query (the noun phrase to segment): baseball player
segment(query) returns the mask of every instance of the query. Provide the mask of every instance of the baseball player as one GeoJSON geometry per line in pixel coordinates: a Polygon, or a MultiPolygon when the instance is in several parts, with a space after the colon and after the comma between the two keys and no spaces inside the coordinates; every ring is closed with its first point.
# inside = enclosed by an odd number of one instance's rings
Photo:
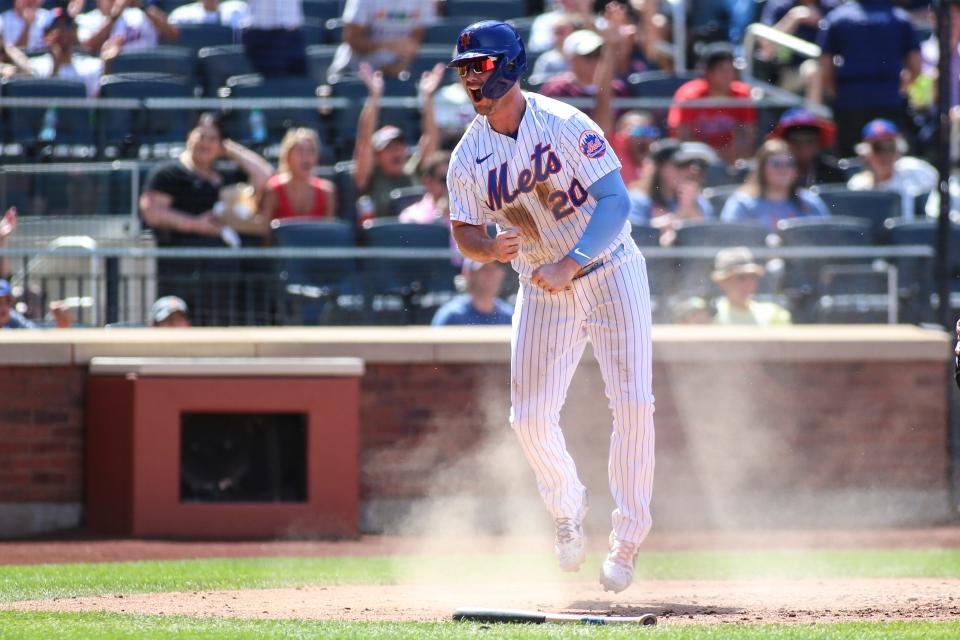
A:
{"type": "Polygon", "coordinates": [[[654,465],[654,440],[649,291],[644,260],[630,236],[628,194],[620,175],[620,163],[598,126],[577,109],[541,95],[521,92],[517,83],[526,68],[524,45],[513,27],[499,21],[482,21],[467,27],[460,33],[452,66],[456,68],[477,114],[454,151],[448,174],[453,234],[463,254],[472,260],[511,262],[521,281],[513,318],[510,421],[537,479],[539,491],[556,524],[556,551],[561,569],[577,572],[585,557],[582,521],[587,509],[587,497],[559,426],[559,414],[576,367],[589,338],[599,361],[613,418],[608,478],[616,505],[609,551],[599,578],[605,589],[620,592],[632,583],[636,552],[651,527],[650,502],[654,465]],[[489,237],[485,226],[493,221],[497,227],[496,237],[489,237]]]}

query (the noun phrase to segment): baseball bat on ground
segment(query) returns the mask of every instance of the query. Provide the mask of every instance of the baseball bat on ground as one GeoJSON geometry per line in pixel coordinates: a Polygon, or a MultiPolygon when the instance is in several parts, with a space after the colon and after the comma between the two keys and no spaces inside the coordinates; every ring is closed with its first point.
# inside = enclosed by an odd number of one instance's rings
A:
{"type": "Polygon", "coordinates": [[[505,609],[468,609],[464,608],[455,610],[452,620],[463,622],[509,623],[521,623],[532,624],[555,623],[602,625],[623,624],[646,625],[657,625],[657,617],[653,614],[646,614],[639,616],[619,616],[547,613],[532,611],[505,609]]]}

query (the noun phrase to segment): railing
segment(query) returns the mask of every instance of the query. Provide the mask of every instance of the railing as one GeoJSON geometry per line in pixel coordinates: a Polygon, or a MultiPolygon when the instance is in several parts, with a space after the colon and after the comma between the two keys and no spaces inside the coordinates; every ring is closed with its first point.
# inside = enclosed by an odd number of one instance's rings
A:
{"type": "MultiPolygon", "coordinates": [[[[45,310],[50,301],[66,299],[77,309],[78,321],[85,325],[144,323],[150,305],[163,287],[181,288],[190,301],[196,325],[383,324],[427,324],[435,308],[455,294],[449,249],[341,248],[134,248],[65,246],[57,249],[7,248],[0,252],[9,258],[15,273],[14,282],[36,300],[33,305],[45,310]],[[308,263],[320,281],[300,281],[292,274],[308,263]]],[[[887,323],[899,322],[903,296],[901,268],[928,273],[934,249],[926,245],[887,247],[786,247],[753,249],[758,260],[780,258],[789,266],[816,263],[820,273],[879,273],[885,276],[885,291],[871,294],[883,304],[887,323]]],[[[681,270],[711,262],[720,247],[661,248],[643,248],[655,290],[664,268],[681,270]]],[[[693,289],[655,294],[661,304],[706,292],[712,285],[702,276],[693,289]]],[[[913,304],[929,305],[930,292],[910,292],[913,304]]],[[[505,293],[508,297],[516,286],[516,279],[509,278],[505,293]]]]}
{"type": "MultiPolygon", "coordinates": [[[[759,41],[766,41],[789,50],[794,53],[817,61],[821,54],[821,48],[815,44],[760,23],[755,23],[748,26],[745,33],[743,43],[743,53],[745,65],[743,77],[746,82],[756,82],[760,80],[754,76],[755,50],[759,41]]],[[[819,115],[831,118],[832,114],[828,108],[821,104],[819,98],[806,101],[805,106],[819,115]]],[[[792,96],[796,95],[789,92],[778,90],[792,96]]]]}

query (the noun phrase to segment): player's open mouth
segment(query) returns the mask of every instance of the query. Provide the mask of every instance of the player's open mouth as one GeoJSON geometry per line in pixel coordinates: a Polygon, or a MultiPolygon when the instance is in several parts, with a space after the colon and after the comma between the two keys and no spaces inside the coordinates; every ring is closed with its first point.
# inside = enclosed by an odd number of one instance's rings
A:
{"type": "Polygon", "coordinates": [[[480,102],[483,98],[482,94],[481,89],[469,89],[469,91],[471,98],[474,102],[480,102]]]}

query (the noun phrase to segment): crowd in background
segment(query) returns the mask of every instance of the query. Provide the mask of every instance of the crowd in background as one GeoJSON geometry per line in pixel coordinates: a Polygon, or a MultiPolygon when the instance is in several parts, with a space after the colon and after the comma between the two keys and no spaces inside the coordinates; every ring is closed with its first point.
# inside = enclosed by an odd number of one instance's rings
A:
{"type": "MultiPolygon", "coordinates": [[[[891,190],[901,195],[906,218],[935,213],[935,201],[916,211],[917,197],[935,190],[939,176],[925,157],[932,153],[937,45],[933,12],[925,2],[894,3],[889,0],[688,0],[688,47],[696,69],[676,90],[668,111],[615,109],[611,99],[630,95],[629,84],[637,74],[674,71],[666,47],[672,35],[668,5],[651,0],[610,1],[557,0],[535,15],[527,43],[530,89],[555,98],[595,98],[589,114],[604,131],[621,160],[623,176],[631,191],[631,223],[657,228],[661,246],[671,246],[679,226],[698,219],[758,223],[774,234],[781,219],[832,215],[815,190],[820,185],[844,184],[851,190],[891,190]],[[755,21],[820,46],[823,55],[811,61],[768,42],[749,53],[766,80],[809,99],[808,108],[789,108],[774,122],[764,122],[753,100],[757,90],[741,78],[744,28],[755,21]],[[704,191],[719,182],[735,185],[721,206],[714,206],[704,191]],[[720,105],[687,104],[702,99],[726,100],[720,105]]],[[[384,82],[409,70],[421,47],[425,29],[437,19],[442,7],[418,0],[347,0],[342,12],[343,38],[328,72],[328,81],[360,80],[367,90],[359,109],[352,173],[353,194],[339,194],[331,181],[316,176],[325,141],[314,129],[292,128],[280,142],[276,168],[255,150],[227,138],[216,114],[204,113],[190,131],[182,155],[153,167],[140,198],[141,217],[161,247],[265,246],[278,220],[345,217],[360,229],[370,219],[396,216],[390,196],[398,189],[422,186],[422,196],[399,213],[399,222],[450,225],[446,177],[449,154],[464,124],[449,112],[465,105],[462,90],[440,63],[416,80],[420,106],[419,138],[412,148],[406,130],[381,122],[384,82]],[[225,172],[218,168],[226,158],[236,170],[225,172]]],[[[119,52],[176,42],[179,24],[213,22],[234,28],[254,68],[268,78],[307,74],[301,0],[202,0],[164,12],[157,3],[134,0],[98,0],[90,11],[78,0],[47,10],[39,0],[18,0],[1,16],[3,73],[83,78],[92,97],[119,52]]],[[[191,300],[190,286],[207,273],[260,268],[256,261],[160,261],[158,292],[191,300]]],[[[764,268],[743,254],[718,257],[713,279],[718,284],[760,276],[764,268]]],[[[716,321],[743,321],[738,311],[711,304],[716,321]]],[[[956,64],[951,82],[952,117],[958,113],[960,66],[956,64]]],[[[960,9],[955,2],[951,50],[958,57],[960,9]]],[[[784,322],[784,314],[768,310],[753,315],[767,323],[784,322]]],[[[476,265],[463,264],[463,281],[480,280],[476,265]]],[[[480,312],[495,313],[500,308],[485,297],[480,312]]],[[[730,304],[742,310],[742,304],[723,287],[730,304]]]]}

